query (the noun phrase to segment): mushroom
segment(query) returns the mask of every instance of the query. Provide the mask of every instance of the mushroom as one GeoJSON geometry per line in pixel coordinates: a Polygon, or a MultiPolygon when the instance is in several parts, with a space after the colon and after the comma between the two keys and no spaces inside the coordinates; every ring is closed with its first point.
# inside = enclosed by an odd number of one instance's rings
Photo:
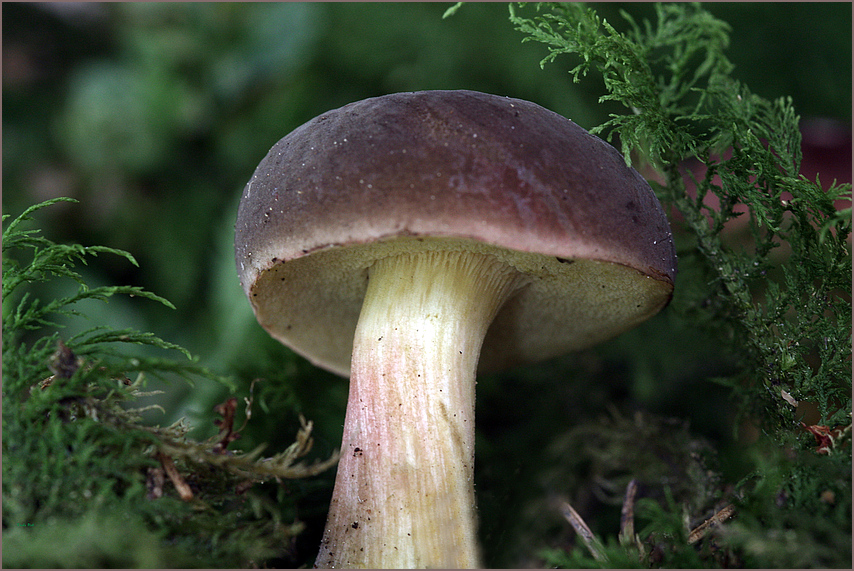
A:
{"type": "Polygon", "coordinates": [[[676,261],[670,227],[649,185],[614,148],[563,117],[527,101],[469,91],[426,91],[393,94],[352,103],[314,118],[281,139],[265,157],[244,189],[237,217],[235,247],[240,280],[258,320],[272,336],[321,367],[350,378],[341,454],[329,513],[316,567],[480,568],[473,475],[475,379],[477,372],[545,359],[589,347],[629,329],[660,311],[671,299],[676,261]]]}

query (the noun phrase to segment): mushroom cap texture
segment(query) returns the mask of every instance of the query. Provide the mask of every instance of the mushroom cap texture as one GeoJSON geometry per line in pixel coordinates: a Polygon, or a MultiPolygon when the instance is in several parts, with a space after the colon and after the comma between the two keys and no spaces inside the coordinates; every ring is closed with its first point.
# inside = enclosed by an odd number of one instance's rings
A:
{"type": "Polygon", "coordinates": [[[486,337],[481,356],[481,370],[546,358],[590,346],[630,328],[659,311],[671,299],[677,260],[669,224],[651,188],[615,148],[560,115],[523,100],[463,90],[398,93],[355,102],[322,114],[297,128],[274,145],[244,189],[236,220],[235,254],[240,281],[262,326],[273,336],[317,364],[342,375],[348,375],[353,336],[373,259],[409,249],[468,248],[500,257],[530,276],[530,283],[503,306],[486,337]]]}

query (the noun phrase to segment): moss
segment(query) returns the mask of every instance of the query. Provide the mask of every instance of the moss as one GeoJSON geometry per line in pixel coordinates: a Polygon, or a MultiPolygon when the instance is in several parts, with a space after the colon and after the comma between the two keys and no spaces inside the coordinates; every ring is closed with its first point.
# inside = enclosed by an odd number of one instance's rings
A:
{"type": "Polygon", "coordinates": [[[170,377],[175,382],[210,381],[228,385],[233,383],[200,367],[186,351],[149,333],[95,327],[63,341],[53,320],[58,313],[77,315],[76,304],[83,299],[107,300],[123,293],[169,305],[166,301],[136,287],[88,287],[73,267],[95,253],[112,253],[134,262],[130,255],[113,249],[56,245],[24,225],[32,213],[57,201],[50,201],[31,208],[8,225],[3,234],[4,270],[3,363],[3,493],[4,565],[12,567],[240,567],[287,555],[288,548],[304,527],[285,509],[254,489],[266,481],[280,481],[314,475],[334,464],[336,457],[307,466],[297,462],[312,449],[311,423],[302,419],[295,442],[280,453],[262,458],[262,445],[247,453],[232,445],[251,418],[252,384],[245,402],[243,427],[237,424],[238,402],[233,396],[216,407],[218,432],[201,441],[188,438],[189,425],[183,420],[162,428],[141,422],[143,412],[158,406],[138,404],[157,392],[143,391],[148,377],[170,377]],[[62,278],[77,282],[78,290],[70,296],[43,303],[17,288],[28,289],[34,282],[62,278]],[[136,354],[129,348],[141,345],[168,355],[136,354]],[[17,264],[11,258],[30,250],[29,262],[17,264]],[[184,357],[170,357],[168,352],[184,353],[184,357]]]}

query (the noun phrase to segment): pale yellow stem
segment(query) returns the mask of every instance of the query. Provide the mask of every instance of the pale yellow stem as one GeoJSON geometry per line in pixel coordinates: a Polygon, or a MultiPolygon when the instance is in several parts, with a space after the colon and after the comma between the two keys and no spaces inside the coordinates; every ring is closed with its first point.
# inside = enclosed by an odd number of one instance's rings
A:
{"type": "Polygon", "coordinates": [[[372,266],[367,291],[355,335],[349,395],[339,467],[328,520],[316,567],[404,568],[480,568],[473,480],[475,374],[483,337],[499,308],[523,283],[517,271],[489,255],[460,251],[426,251],[413,254],[398,254],[379,260],[372,266]]]}

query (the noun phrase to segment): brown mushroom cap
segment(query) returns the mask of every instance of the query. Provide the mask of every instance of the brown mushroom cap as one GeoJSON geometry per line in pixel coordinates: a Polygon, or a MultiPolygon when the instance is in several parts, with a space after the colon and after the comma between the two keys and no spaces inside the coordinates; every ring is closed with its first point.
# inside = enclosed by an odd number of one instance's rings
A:
{"type": "Polygon", "coordinates": [[[274,337],[324,368],[348,375],[353,335],[367,284],[368,268],[375,259],[409,249],[462,249],[492,254],[529,276],[529,283],[504,305],[486,336],[481,356],[480,370],[551,357],[592,345],[628,329],[659,311],[671,298],[677,260],[668,221],[650,187],[617,150],[560,115],[527,101],[468,91],[429,91],[394,94],[356,102],[315,117],[279,141],[262,161],[243,192],[236,224],[235,252],[241,283],[262,326],[274,337]]]}

